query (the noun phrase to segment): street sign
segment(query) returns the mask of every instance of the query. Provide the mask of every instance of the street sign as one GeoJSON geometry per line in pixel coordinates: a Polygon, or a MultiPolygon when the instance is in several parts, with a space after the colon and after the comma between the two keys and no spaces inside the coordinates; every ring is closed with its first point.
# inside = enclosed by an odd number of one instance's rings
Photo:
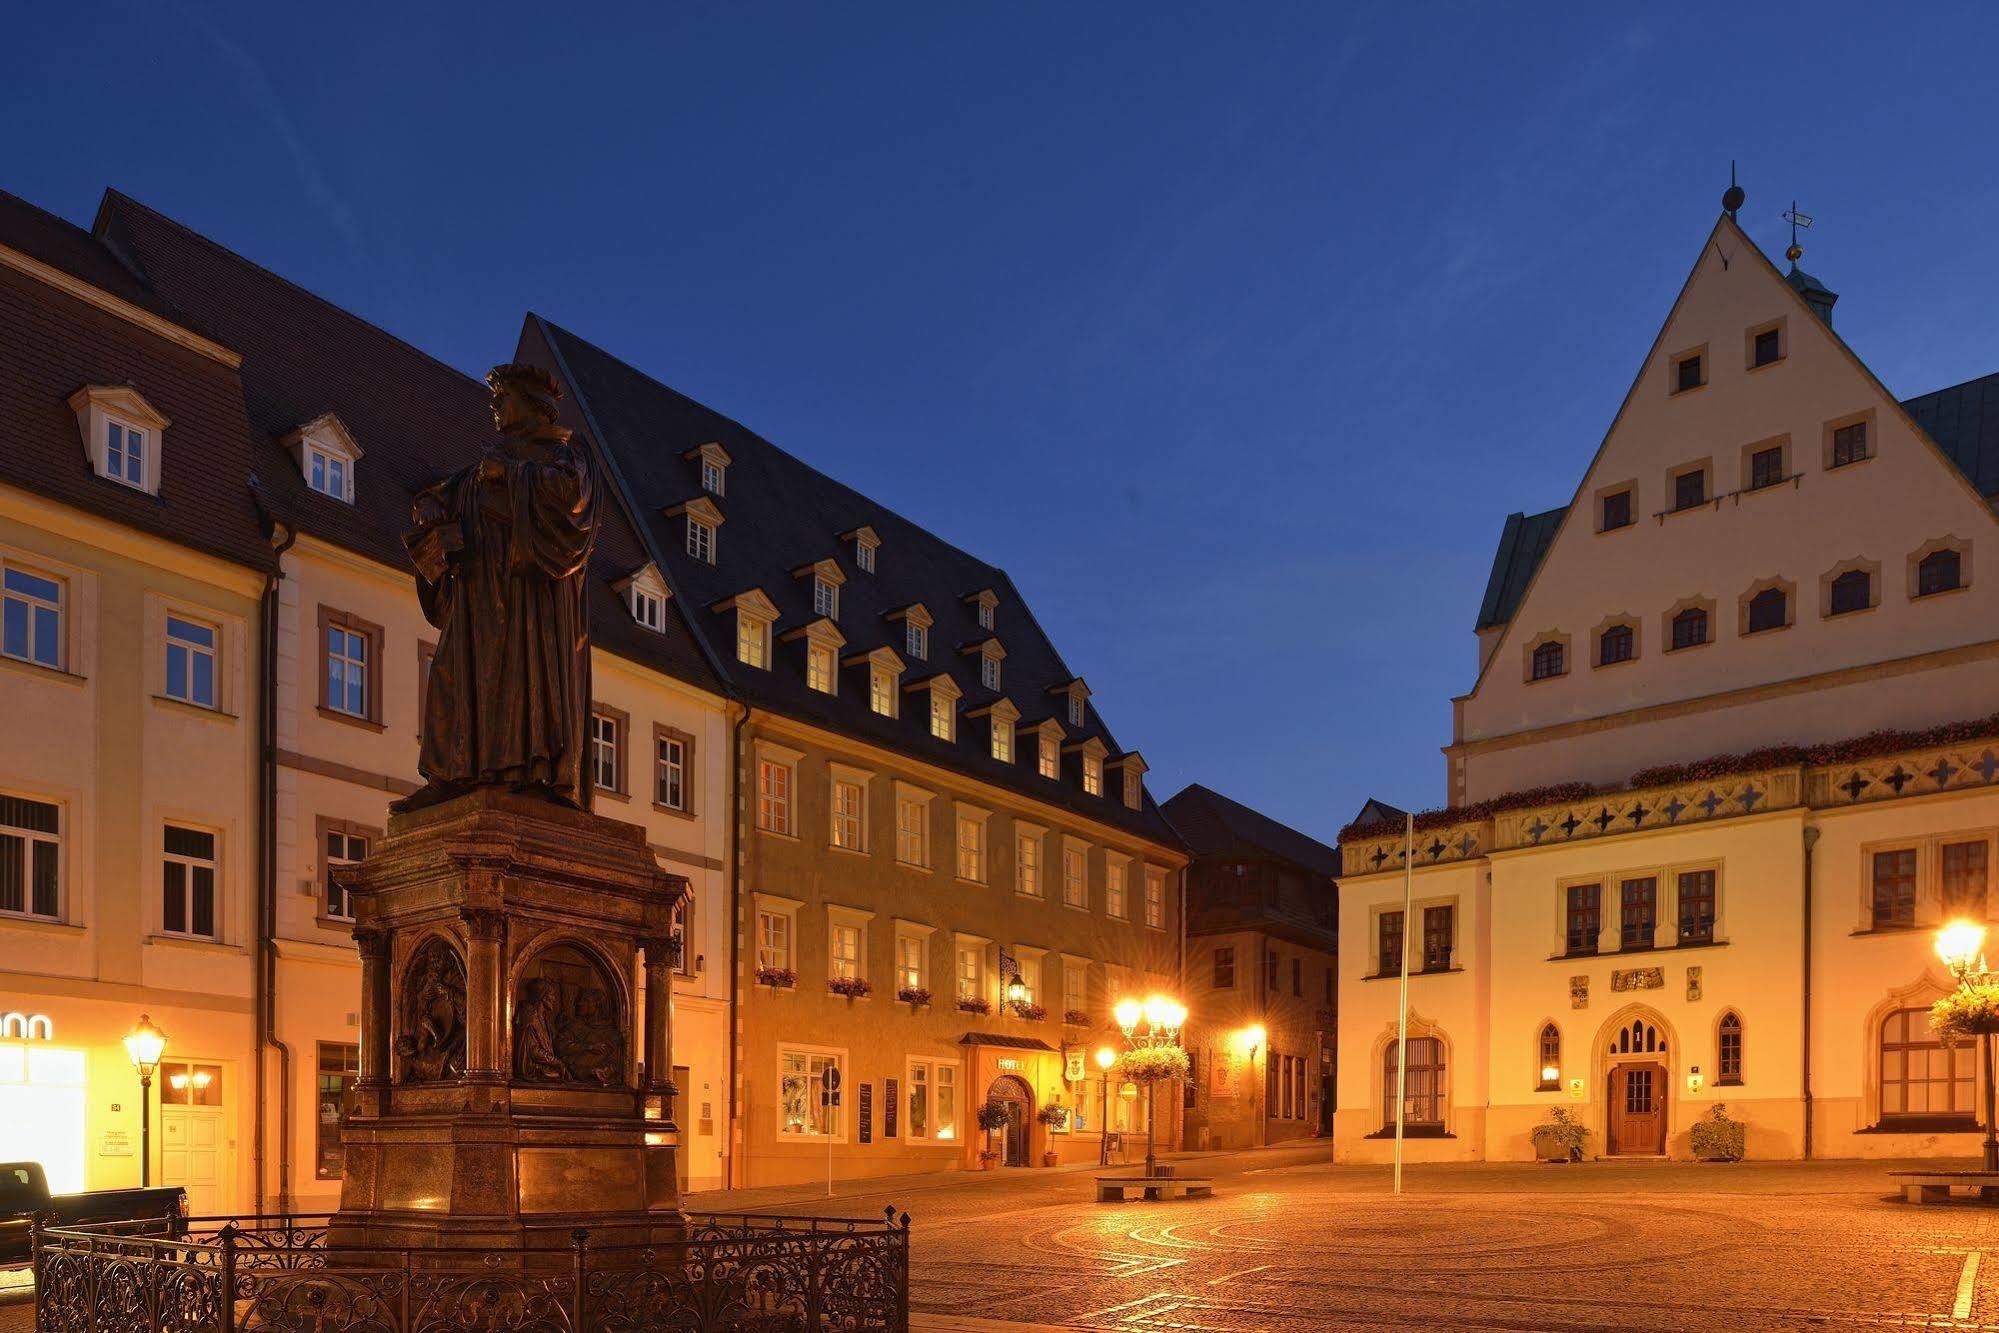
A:
{"type": "Polygon", "coordinates": [[[829,1092],[837,1092],[841,1085],[841,1078],[839,1066],[829,1064],[822,1070],[822,1078],[825,1089],[829,1092]]]}

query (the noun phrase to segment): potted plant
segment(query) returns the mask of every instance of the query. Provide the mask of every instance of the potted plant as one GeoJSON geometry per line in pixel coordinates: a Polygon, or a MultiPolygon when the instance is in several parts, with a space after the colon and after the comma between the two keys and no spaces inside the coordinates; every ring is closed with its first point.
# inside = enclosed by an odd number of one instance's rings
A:
{"type": "Polygon", "coordinates": [[[830,992],[844,996],[852,1000],[871,995],[872,985],[864,978],[853,976],[837,976],[829,979],[828,988],[830,992]]]}
{"type": "Polygon", "coordinates": [[[1532,1132],[1533,1145],[1540,1160],[1552,1162],[1582,1162],[1590,1131],[1569,1108],[1557,1106],[1551,1109],[1549,1122],[1537,1126],[1532,1132]]]}
{"type": "Polygon", "coordinates": [[[1079,1027],[1087,1026],[1090,1020],[1087,1012],[1083,1010],[1071,1009],[1065,1011],[1063,1015],[1063,1022],[1068,1025],[1079,1027]]]}
{"type": "Polygon", "coordinates": [[[928,1006],[931,1001],[931,992],[926,988],[921,987],[906,986],[898,989],[896,999],[900,1002],[910,1004],[912,1008],[928,1006]]]}
{"type": "Polygon", "coordinates": [[[991,1011],[991,1003],[983,997],[960,995],[956,1002],[958,1009],[963,1012],[980,1015],[989,1015],[991,1011]]]}
{"type": "Polygon", "coordinates": [[[797,978],[795,971],[789,968],[759,966],[755,973],[755,980],[757,984],[777,989],[787,989],[795,987],[797,978]]]}
{"type": "MultiPolygon", "coordinates": [[[[1055,1104],[1050,1104],[1042,1107],[1037,1114],[1037,1120],[1051,1131],[1066,1130],[1070,1113],[1067,1107],[1055,1104]]],[[[1043,1154],[1043,1167],[1054,1167],[1057,1163],[1057,1156],[1051,1139],[1043,1154]]]]}
{"type": "Polygon", "coordinates": [[[1707,1117],[1693,1123],[1690,1133],[1691,1146],[1697,1160],[1715,1162],[1733,1162],[1742,1160],[1745,1150],[1746,1128],[1745,1123],[1729,1118],[1725,1112],[1725,1103],[1716,1103],[1707,1117]]]}
{"type": "Polygon", "coordinates": [[[1006,1110],[998,1101],[987,1101],[980,1107],[976,1118],[978,1126],[986,1134],[986,1143],[978,1155],[981,1170],[990,1170],[1000,1156],[992,1146],[992,1133],[1005,1127],[1007,1120],[1006,1110]]]}

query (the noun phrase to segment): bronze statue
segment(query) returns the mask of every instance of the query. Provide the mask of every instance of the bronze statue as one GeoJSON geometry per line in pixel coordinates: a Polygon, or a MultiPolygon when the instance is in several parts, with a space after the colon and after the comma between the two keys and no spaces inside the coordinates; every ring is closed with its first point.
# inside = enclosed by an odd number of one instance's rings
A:
{"type": "Polygon", "coordinates": [[[528,365],[504,365],[487,375],[498,438],[473,465],[419,492],[414,503],[414,530],[406,535],[425,616],[440,632],[423,705],[419,769],[427,785],[392,807],[405,812],[449,798],[472,786],[501,784],[587,809],[590,789],[585,775],[590,678],[585,578],[594,535],[597,494],[585,453],[556,422],[561,390],[547,373],[528,365]]]}
{"type": "Polygon", "coordinates": [[[466,976],[458,954],[435,940],[422,948],[411,966],[405,986],[403,1034],[396,1041],[401,1082],[435,1082],[458,1078],[464,1071],[466,1042],[465,1015],[466,976]]]}

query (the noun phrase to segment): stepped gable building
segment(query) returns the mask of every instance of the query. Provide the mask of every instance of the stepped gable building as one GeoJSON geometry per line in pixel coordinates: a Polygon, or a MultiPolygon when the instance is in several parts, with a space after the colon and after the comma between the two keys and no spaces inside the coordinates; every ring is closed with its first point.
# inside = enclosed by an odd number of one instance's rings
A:
{"type": "Polygon", "coordinates": [[[1187,1041],[1194,1064],[1188,1111],[1188,1140],[1195,1147],[1238,1148],[1333,1132],[1337,964],[1337,850],[1205,787],[1194,783],[1160,807],[1193,856],[1187,871],[1188,924],[1187,994],[1191,1017],[1187,1041]]]}
{"type": "Polygon", "coordinates": [[[1591,1153],[1686,1156],[1691,1124],[1725,1106],[1754,1157],[1923,1156],[1973,1150],[1977,1053],[1943,1047],[1928,1026],[1928,1006],[1953,986],[1932,949],[1934,929],[1953,916],[1991,921],[1999,831],[1999,541],[1999,376],[1898,401],[1834,329],[1834,295],[1793,263],[1781,272],[1726,213],[1715,224],[1608,433],[1564,508],[1507,521],[1478,623],[1478,678],[1455,704],[1454,742],[1446,748],[1449,806],[1418,818],[1411,913],[1404,919],[1400,821],[1366,820],[1343,835],[1338,1139],[1347,1160],[1385,1159],[1394,1112],[1397,976],[1405,947],[1413,969],[1405,1117],[1418,1159],[1527,1158],[1534,1126],[1566,1107],[1591,1130],[1591,1153]]]}
{"type": "Polygon", "coordinates": [[[672,597],[724,668],[747,712],[734,738],[740,851],[733,970],[740,999],[734,1042],[737,1183],[752,1185],[979,1165],[982,1150],[1004,1165],[1097,1156],[1107,1103],[1114,1130],[1142,1131],[1144,1105],[1106,1092],[1090,1053],[1114,1037],[1108,1015],[1119,996],[1174,989],[1181,959],[1180,847],[1144,788],[1144,759],[1121,746],[1006,575],[569,332],[531,316],[517,357],[546,367],[571,390],[572,424],[598,441],[672,597]],[[1003,1108],[1004,1126],[982,1133],[974,1115],[989,1100],[1003,1108]],[[828,1068],[844,1083],[836,1106],[822,1096],[828,1068]]]}

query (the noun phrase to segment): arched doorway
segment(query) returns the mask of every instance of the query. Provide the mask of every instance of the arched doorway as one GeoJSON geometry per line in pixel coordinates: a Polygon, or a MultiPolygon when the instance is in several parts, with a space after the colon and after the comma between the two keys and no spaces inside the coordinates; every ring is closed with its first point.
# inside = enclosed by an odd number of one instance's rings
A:
{"type": "Polygon", "coordinates": [[[1668,1034],[1662,1021],[1647,1013],[1626,1014],[1609,1032],[1606,1048],[1606,1152],[1610,1155],[1664,1156],[1665,1149],[1671,1063],[1668,1034]]]}
{"type": "Polygon", "coordinates": [[[1029,1166],[1028,1128],[1032,1120],[1032,1095],[1024,1081],[1013,1075],[1001,1075],[995,1079],[988,1091],[987,1101],[1000,1105],[1006,1117],[1003,1127],[994,1133],[1000,1155],[1000,1166],[1029,1166]]]}

